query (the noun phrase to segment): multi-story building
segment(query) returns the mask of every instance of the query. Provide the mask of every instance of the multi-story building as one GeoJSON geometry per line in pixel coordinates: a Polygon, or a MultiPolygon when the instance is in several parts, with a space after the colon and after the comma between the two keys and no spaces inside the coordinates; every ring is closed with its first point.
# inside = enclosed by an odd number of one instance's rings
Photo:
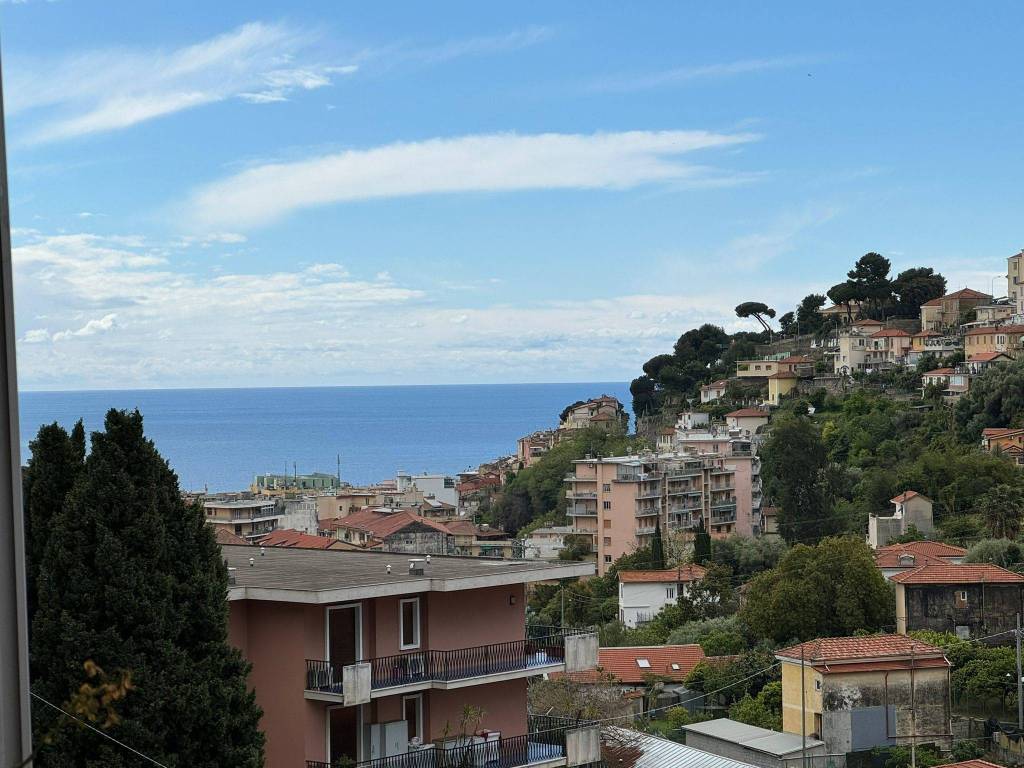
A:
{"type": "Polygon", "coordinates": [[[284,514],[272,498],[263,497],[254,499],[208,500],[203,503],[207,523],[227,530],[246,539],[252,539],[266,534],[280,527],[280,521],[284,514]]]}
{"type": "Polygon", "coordinates": [[[611,431],[624,430],[627,424],[628,417],[622,404],[618,399],[612,396],[604,395],[575,405],[568,407],[558,427],[559,431],[584,429],[594,427],[611,431]]]}
{"type": "Polygon", "coordinates": [[[921,534],[927,536],[934,532],[933,503],[929,497],[912,490],[907,490],[890,500],[894,508],[888,516],[869,514],[867,542],[872,548],[884,547],[894,538],[898,538],[909,531],[911,525],[921,534]]]}
{"type": "Polygon", "coordinates": [[[991,303],[993,296],[969,288],[965,288],[921,304],[920,313],[920,324],[922,330],[931,330],[941,332],[956,328],[967,319],[967,313],[979,306],[991,303]]]}
{"type": "Polygon", "coordinates": [[[1017,360],[1021,355],[1021,350],[1024,345],[1024,325],[1016,324],[1006,324],[994,326],[985,326],[972,328],[964,334],[964,352],[967,359],[981,353],[1002,352],[1017,360]]]}
{"type": "Polygon", "coordinates": [[[441,474],[424,474],[414,475],[400,471],[396,475],[396,490],[400,495],[415,490],[420,492],[425,497],[432,497],[454,507],[458,507],[458,496],[456,478],[452,476],[441,474]]]}
{"type": "Polygon", "coordinates": [[[326,550],[226,546],[221,548],[229,567],[229,638],[252,666],[249,681],[261,709],[268,768],[327,768],[347,761],[358,762],[387,758],[389,768],[455,764],[545,767],[592,762],[601,758],[578,753],[581,746],[598,753],[597,733],[566,732],[551,723],[530,723],[526,704],[527,678],[545,673],[586,671],[597,664],[597,637],[590,632],[526,631],[526,585],[534,581],[591,575],[592,563],[506,562],[498,568],[488,561],[468,558],[411,558],[392,554],[326,550]]]}
{"type": "Polygon", "coordinates": [[[250,489],[252,493],[273,496],[282,495],[286,493],[320,493],[332,491],[340,487],[340,478],[336,475],[322,473],[302,474],[279,474],[266,473],[254,476],[250,489]]]}
{"type": "Polygon", "coordinates": [[[938,332],[924,330],[911,335],[911,346],[906,357],[906,365],[915,367],[924,356],[930,354],[939,359],[949,356],[963,349],[963,342],[960,336],[954,335],[945,335],[938,332]]]}
{"type": "Polygon", "coordinates": [[[983,430],[981,444],[983,449],[991,453],[1002,455],[1010,459],[1017,464],[1024,464],[1024,429],[1018,428],[987,428],[983,430]]]}
{"type": "Polygon", "coordinates": [[[305,495],[292,495],[277,497],[277,506],[283,515],[279,521],[279,527],[314,535],[318,534],[319,526],[319,521],[317,513],[317,497],[305,495]]]}
{"type": "Polygon", "coordinates": [[[971,373],[965,365],[954,368],[949,367],[937,369],[922,374],[922,394],[926,394],[928,387],[939,387],[943,401],[948,404],[954,403],[968,393],[970,387],[971,373]]]}
{"type": "Polygon", "coordinates": [[[749,439],[742,439],[723,430],[721,434],[684,434],[678,437],[680,448],[674,452],[615,457],[588,457],[574,462],[574,472],[566,478],[567,514],[572,518],[575,532],[590,536],[600,574],[604,574],[610,564],[623,555],[650,543],[657,526],[663,531],[692,531],[702,524],[716,538],[735,533],[750,536],[759,534],[761,494],[760,463],[749,439]]]}
{"type": "Polygon", "coordinates": [[[524,540],[524,557],[531,559],[558,559],[559,554],[565,545],[565,536],[577,533],[572,526],[554,526],[535,529],[524,540]]]}
{"type": "Polygon", "coordinates": [[[715,401],[725,396],[728,388],[728,380],[722,379],[700,386],[701,403],[704,404],[715,401]]]}
{"type": "Polygon", "coordinates": [[[648,570],[618,571],[619,589],[619,620],[628,627],[632,628],[650,621],[666,606],[676,604],[680,596],[685,595],[691,584],[704,578],[707,570],[698,564],[683,564],[676,568],[660,570],[648,570]]]}
{"type": "Polygon", "coordinates": [[[1007,297],[1015,309],[1015,314],[1024,315],[1024,288],[1021,287],[1024,282],[1024,248],[1021,252],[1008,257],[1007,288],[1007,297]]]}
{"type": "Polygon", "coordinates": [[[872,330],[876,326],[869,326],[859,322],[839,331],[833,359],[833,369],[835,373],[850,374],[857,372],[906,364],[913,349],[913,339],[907,332],[896,328],[884,328],[872,330]]]}
{"type": "Polygon", "coordinates": [[[517,442],[517,452],[516,457],[521,468],[525,468],[533,465],[538,461],[554,446],[556,439],[556,432],[552,430],[542,430],[520,438],[517,442]]]}

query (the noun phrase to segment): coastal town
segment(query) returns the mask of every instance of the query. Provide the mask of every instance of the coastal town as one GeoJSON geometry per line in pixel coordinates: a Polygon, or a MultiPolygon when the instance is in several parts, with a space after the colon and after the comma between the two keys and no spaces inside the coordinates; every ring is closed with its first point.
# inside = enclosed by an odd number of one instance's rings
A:
{"type": "MultiPolygon", "coordinates": [[[[254,474],[250,487],[231,493],[183,492],[178,503],[201,512],[227,570],[227,640],[251,668],[245,683],[257,708],[267,766],[429,768],[445,766],[663,765],[726,768],[1000,766],[1024,765],[1020,649],[1024,591],[1024,390],[1022,252],[1008,259],[1005,297],[966,287],[948,291],[943,277],[924,267],[890,278],[888,260],[868,253],[828,295],[811,295],[791,314],[750,301],[735,308],[739,317],[755,317],[763,331],[729,335],[709,325],[684,333],[672,354],[655,357],[633,383],[633,404],[599,392],[552,415],[553,426],[522,436],[509,453],[457,474],[395,472],[393,479],[356,487],[334,473],[254,474]]],[[[64,463],[85,437],[54,425],[39,433],[25,474],[30,543],[45,529],[51,477],[90,470],[64,463]]],[[[141,417],[113,411],[92,455],[123,433],[141,432],[141,417]]],[[[36,560],[41,589],[61,573],[36,560]]],[[[49,524],[87,530],[51,514],[49,524]]]]}

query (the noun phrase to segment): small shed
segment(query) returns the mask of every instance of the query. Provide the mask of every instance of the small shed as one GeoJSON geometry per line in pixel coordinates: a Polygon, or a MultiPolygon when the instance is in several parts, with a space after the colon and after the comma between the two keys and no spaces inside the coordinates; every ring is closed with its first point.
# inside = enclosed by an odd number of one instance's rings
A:
{"type": "Polygon", "coordinates": [[[825,756],[825,742],[808,737],[805,742],[801,735],[775,731],[746,724],[726,718],[721,718],[684,726],[687,745],[700,750],[763,768],[783,768],[800,759],[805,748],[807,757],[825,756]]]}

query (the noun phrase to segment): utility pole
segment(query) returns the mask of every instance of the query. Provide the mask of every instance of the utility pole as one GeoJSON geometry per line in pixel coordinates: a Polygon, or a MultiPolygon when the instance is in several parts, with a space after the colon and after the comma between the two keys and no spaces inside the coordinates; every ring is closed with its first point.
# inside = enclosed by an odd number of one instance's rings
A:
{"type": "Polygon", "coordinates": [[[0,384],[3,390],[0,412],[0,566],[0,766],[22,765],[31,752],[25,558],[16,361],[9,203],[2,92],[0,84],[0,322],[3,326],[0,335],[0,384]]]}
{"type": "Polygon", "coordinates": [[[560,589],[561,613],[560,625],[563,630],[565,629],[565,618],[564,609],[565,605],[564,600],[564,591],[565,587],[563,582],[560,589]]]}
{"type": "Polygon", "coordinates": [[[1016,616],[1015,642],[1016,648],[1016,661],[1017,691],[1018,699],[1017,703],[1018,717],[1018,727],[1019,731],[1024,731],[1024,694],[1024,681],[1022,681],[1021,637],[1021,614],[1018,612],[1016,616]]]}
{"type": "Polygon", "coordinates": [[[911,652],[910,681],[911,709],[911,763],[910,768],[916,768],[916,701],[914,670],[915,669],[914,642],[912,639],[910,648],[911,652]]]}
{"type": "Polygon", "coordinates": [[[805,672],[805,645],[801,643],[801,725],[802,747],[801,754],[802,764],[802,768],[807,768],[806,739],[806,687],[804,674],[805,672]]]}

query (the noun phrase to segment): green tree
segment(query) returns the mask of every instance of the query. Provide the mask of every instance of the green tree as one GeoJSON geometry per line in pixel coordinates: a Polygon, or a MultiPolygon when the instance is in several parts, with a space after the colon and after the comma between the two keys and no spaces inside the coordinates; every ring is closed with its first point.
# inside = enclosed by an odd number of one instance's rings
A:
{"type": "Polygon", "coordinates": [[[928,267],[918,267],[904,270],[892,281],[891,290],[898,297],[897,312],[901,317],[914,318],[919,315],[921,305],[944,295],[946,290],[946,279],[932,268],[928,267]]]}
{"type": "Polygon", "coordinates": [[[734,575],[748,577],[772,568],[776,566],[787,548],[784,542],[775,538],[753,538],[737,535],[732,535],[726,538],[711,540],[711,561],[728,567],[734,575]]]}
{"type": "Polygon", "coordinates": [[[877,253],[871,252],[861,257],[855,264],[853,269],[848,273],[848,278],[863,298],[870,302],[877,314],[889,302],[892,296],[892,285],[888,277],[891,265],[889,260],[877,253]]]}
{"type": "Polygon", "coordinates": [[[796,320],[800,334],[816,334],[821,328],[824,323],[824,319],[820,311],[827,301],[824,295],[811,293],[802,299],[796,310],[796,320]]]}
{"type": "Polygon", "coordinates": [[[976,509],[984,521],[991,537],[1012,539],[1017,537],[1021,529],[1021,519],[1024,514],[1024,491],[1019,487],[1007,485],[998,485],[979,498],[976,505],[976,509]]]}
{"type": "Polygon", "coordinates": [[[865,297],[861,289],[856,285],[850,281],[844,281],[833,286],[827,292],[827,297],[836,305],[841,306],[845,306],[847,311],[847,321],[852,323],[853,317],[853,305],[858,302],[863,301],[865,297]]]}
{"type": "Polygon", "coordinates": [[[740,616],[754,636],[771,638],[780,644],[793,639],[806,640],[818,637],[851,635],[858,631],[877,631],[891,624],[895,609],[892,590],[875,565],[871,551],[863,541],[853,538],[827,538],[816,546],[797,545],[788,551],[776,568],[759,575],[751,580],[740,616]]]}
{"type": "Polygon", "coordinates": [[[965,441],[975,443],[980,439],[982,430],[991,427],[1011,427],[1024,426],[1024,359],[1012,363],[991,367],[972,381],[969,393],[960,399],[955,410],[957,424],[965,441]]]}
{"type": "Polygon", "coordinates": [[[651,546],[652,569],[659,570],[665,568],[665,557],[664,546],[660,526],[660,520],[656,520],[655,529],[652,537],[651,546]]]}
{"type": "Polygon", "coordinates": [[[791,330],[795,332],[797,327],[796,324],[795,313],[791,311],[783,314],[778,318],[778,321],[781,333],[786,336],[790,335],[791,330]]]}
{"type": "Polygon", "coordinates": [[[710,535],[706,530],[702,519],[695,532],[693,562],[700,565],[706,564],[711,555],[711,549],[712,547],[710,535]]]}
{"type": "Polygon", "coordinates": [[[787,542],[812,542],[841,530],[841,522],[835,514],[826,484],[827,454],[819,429],[808,418],[796,416],[780,417],[773,422],[772,434],[762,448],[762,475],[766,480],[766,491],[777,507],[779,532],[787,542]]]}
{"type": "Polygon", "coordinates": [[[757,320],[767,333],[772,334],[772,329],[766,318],[772,319],[776,316],[775,310],[762,302],[744,302],[737,306],[735,310],[737,317],[746,318],[752,317],[757,320]]]}
{"type": "Polygon", "coordinates": [[[730,706],[728,713],[729,718],[749,725],[778,731],[782,731],[782,686],[780,681],[774,681],[766,684],[754,698],[748,693],[741,699],[730,706]]]}
{"type": "MultiPolygon", "coordinates": [[[[51,702],[62,703],[80,684],[83,665],[87,659],[112,673],[129,671],[133,686],[120,707],[120,721],[109,730],[110,735],[170,766],[236,766],[256,768],[263,765],[263,736],[258,728],[260,711],[246,685],[248,666],[227,640],[227,569],[200,507],[183,502],[176,477],[144,434],[140,413],[109,411],[103,431],[92,434],[90,455],[56,516],[39,570],[38,599],[31,650],[40,673],[33,682],[33,691],[51,702]]],[[[40,766],[135,766],[137,761],[117,746],[86,729],[62,729],[40,753],[40,766]]],[[[35,727],[46,733],[53,714],[37,709],[35,727]]]]}
{"type": "Polygon", "coordinates": [[[970,547],[964,557],[964,563],[990,563],[1009,569],[1020,564],[1024,559],[1020,545],[1015,541],[1011,541],[1005,538],[985,539],[977,542],[970,547]]]}
{"type": "Polygon", "coordinates": [[[634,413],[637,417],[648,416],[657,409],[657,388],[655,380],[646,374],[633,380],[630,385],[630,390],[632,397],[632,405],[634,413]]]}

